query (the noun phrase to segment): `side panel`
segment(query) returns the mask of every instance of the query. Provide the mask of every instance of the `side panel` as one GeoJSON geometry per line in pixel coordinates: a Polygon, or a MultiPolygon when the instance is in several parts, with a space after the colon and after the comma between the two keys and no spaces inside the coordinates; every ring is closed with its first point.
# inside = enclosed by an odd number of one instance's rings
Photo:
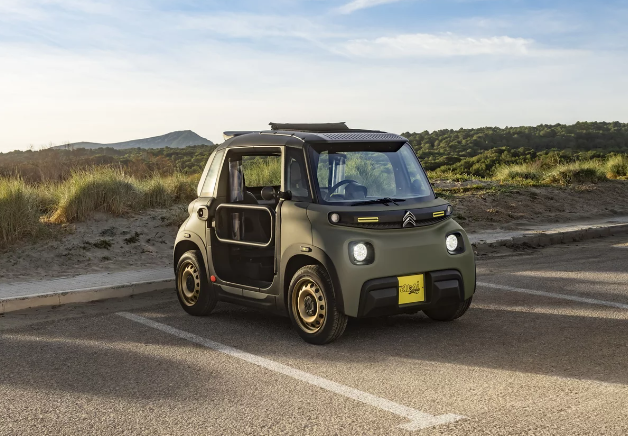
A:
{"type": "Polygon", "coordinates": [[[290,281],[292,277],[285,277],[286,267],[291,257],[297,254],[308,254],[301,251],[301,245],[308,247],[312,247],[312,227],[307,215],[307,209],[310,204],[305,202],[283,201],[280,210],[278,226],[280,230],[279,235],[279,259],[280,263],[278,273],[280,278],[279,297],[276,302],[282,309],[283,305],[286,283],[290,281]]]}
{"type": "Polygon", "coordinates": [[[312,244],[312,227],[307,215],[307,210],[309,203],[302,202],[284,201],[281,207],[281,237],[280,244],[282,257],[287,248],[295,244],[300,243],[311,246],[312,244]]]}

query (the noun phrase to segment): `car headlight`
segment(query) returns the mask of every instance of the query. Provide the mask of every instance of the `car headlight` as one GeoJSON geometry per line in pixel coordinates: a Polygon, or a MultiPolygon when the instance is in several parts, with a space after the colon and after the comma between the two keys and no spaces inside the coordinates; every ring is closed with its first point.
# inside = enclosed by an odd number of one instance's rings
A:
{"type": "Polygon", "coordinates": [[[450,254],[457,254],[461,253],[465,251],[464,242],[461,234],[457,232],[449,234],[446,238],[445,243],[447,250],[450,254]]]}
{"type": "Polygon", "coordinates": [[[458,247],[458,238],[454,235],[452,234],[446,237],[446,244],[447,250],[451,252],[455,251],[458,247]]]}
{"type": "Polygon", "coordinates": [[[361,243],[359,243],[353,246],[353,256],[355,260],[359,262],[363,262],[367,257],[368,254],[368,250],[365,244],[361,243]]]}
{"type": "Polygon", "coordinates": [[[349,245],[349,256],[352,263],[358,265],[362,265],[371,264],[374,260],[374,251],[373,247],[370,243],[366,242],[350,242],[349,245]]]}

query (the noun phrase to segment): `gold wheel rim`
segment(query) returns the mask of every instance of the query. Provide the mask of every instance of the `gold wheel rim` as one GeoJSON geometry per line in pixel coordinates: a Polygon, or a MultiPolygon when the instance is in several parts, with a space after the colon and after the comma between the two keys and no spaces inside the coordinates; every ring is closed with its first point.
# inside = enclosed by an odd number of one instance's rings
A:
{"type": "Polygon", "coordinates": [[[292,310],[301,329],[309,333],[316,333],[323,327],[326,317],[327,302],[324,294],[318,285],[312,280],[308,278],[304,278],[299,281],[294,288],[295,290],[292,295],[292,310]]]}
{"type": "Polygon", "coordinates": [[[179,271],[178,284],[177,288],[182,301],[188,306],[193,306],[198,300],[200,293],[200,289],[201,285],[199,271],[193,263],[188,261],[182,265],[179,271]]]}

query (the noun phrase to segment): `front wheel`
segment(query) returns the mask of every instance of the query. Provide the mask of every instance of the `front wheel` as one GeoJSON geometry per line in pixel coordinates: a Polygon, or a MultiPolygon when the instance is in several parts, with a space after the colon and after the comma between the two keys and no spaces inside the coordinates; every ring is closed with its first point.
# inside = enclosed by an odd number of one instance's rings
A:
{"type": "Polygon", "coordinates": [[[195,316],[204,316],[209,314],[213,310],[217,303],[218,299],[216,292],[208,282],[201,253],[196,250],[191,250],[182,255],[177,265],[176,283],[178,299],[183,309],[188,313],[195,316]]]}
{"type": "Polygon", "coordinates": [[[307,342],[318,345],[329,343],[338,338],[346,328],[348,317],[338,311],[332,282],[327,272],[323,267],[316,265],[307,265],[298,270],[291,280],[288,295],[288,307],[290,319],[301,337],[307,342]]]}
{"type": "Polygon", "coordinates": [[[424,312],[427,316],[433,320],[440,321],[452,321],[462,316],[467,311],[471,304],[472,296],[466,300],[460,302],[456,304],[440,307],[433,309],[428,310],[424,310],[424,312]]]}

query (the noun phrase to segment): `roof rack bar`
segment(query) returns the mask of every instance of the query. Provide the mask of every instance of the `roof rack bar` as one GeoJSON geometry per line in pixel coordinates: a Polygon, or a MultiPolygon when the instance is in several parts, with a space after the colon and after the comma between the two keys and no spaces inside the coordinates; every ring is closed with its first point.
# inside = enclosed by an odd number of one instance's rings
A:
{"type": "Polygon", "coordinates": [[[345,122],[327,123],[278,123],[270,122],[271,130],[275,130],[311,132],[337,132],[348,131],[350,130],[345,122]]]}

